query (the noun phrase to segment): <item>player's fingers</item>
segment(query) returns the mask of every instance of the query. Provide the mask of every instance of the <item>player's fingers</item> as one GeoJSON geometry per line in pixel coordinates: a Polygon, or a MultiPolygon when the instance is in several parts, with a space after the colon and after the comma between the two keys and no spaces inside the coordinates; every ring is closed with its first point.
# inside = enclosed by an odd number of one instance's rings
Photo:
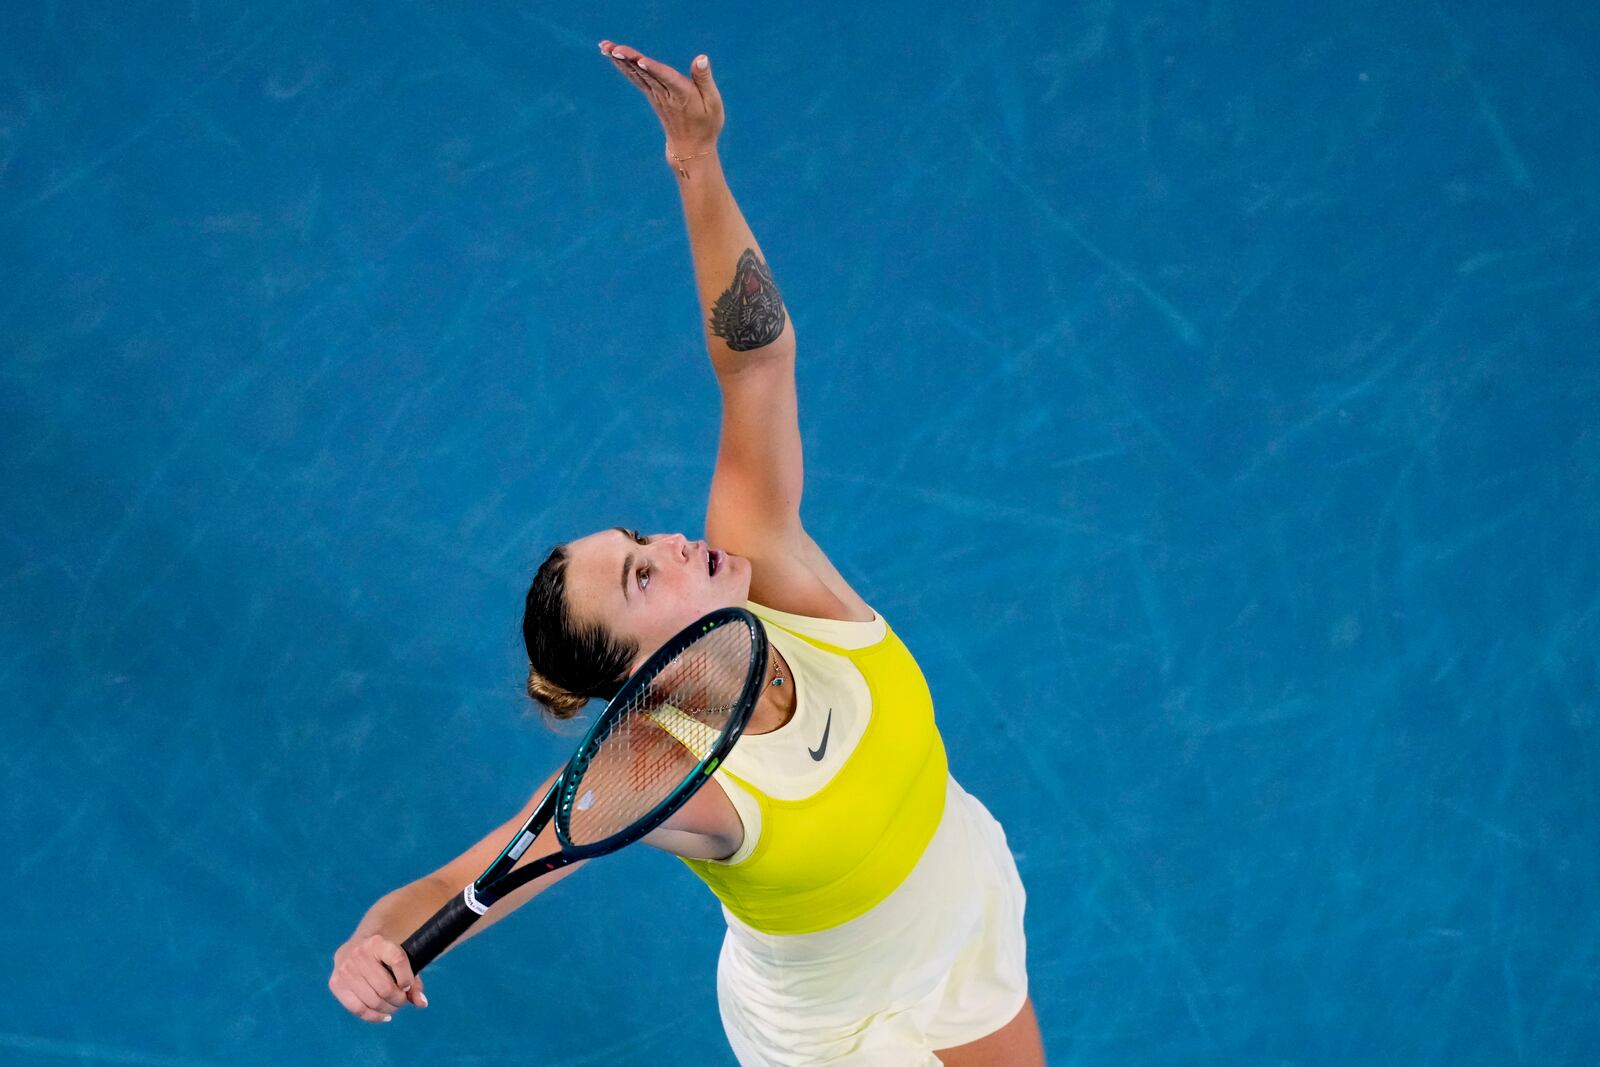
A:
{"type": "Polygon", "coordinates": [[[655,103],[663,92],[663,88],[658,80],[650,77],[639,68],[635,60],[636,53],[621,46],[613,46],[609,51],[601,49],[613,63],[614,67],[655,103]]]}
{"type": "Polygon", "coordinates": [[[353,960],[348,970],[345,986],[360,1003],[370,1011],[380,1016],[392,1013],[393,1007],[386,1002],[371,979],[364,974],[359,963],[353,960]]]}
{"type": "Polygon", "coordinates": [[[636,61],[639,56],[637,50],[607,41],[601,43],[601,50],[604,55],[620,66],[636,70],[636,61]]]}
{"type": "Polygon", "coordinates": [[[418,976],[412,983],[408,996],[408,1001],[418,1008],[426,1008],[428,1005],[428,1001],[423,991],[422,979],[418,976]]]}
{"type": "Polygon", "coordinates": [[[345,988],[335,988],[334,993],[336,997],[343,1006],[354,1015],[364,1021],[379,1023],[391,1021],[392,1013],[377,1011],[367,1006],[356,997],[353,992],[345,988]]]}
{"type": "Polygon", "coordinates": [[[402,991],[406,990],[416,979],[408,956],[402,947],[387,939],[378,939],[372,946],[372,954],[386,966],[388,975],[402,991]]]}
{"type": "Polygon", "coordinates": [[[407,998],[381,963],[369,957],[357,963],[357,975],[366,981],[379,1002],[378,1004],[364,998],[370,1006],[391,1012],[404,1006],[407,998]]]}
{"type": "Polygon", "coordinates": [[[634,64],[672,93],[690,98],[697,96],[695,87],[688,78],[670,66],[658,60],[639,55],[634,64]]]}
{"type": "Polygon", "coordinates": [[[357,1017],[370,1022],[386,1022],[391,1014],[365,981],[356,976],[349,967],[335,971],[329,982],[329,987],[340,1004],[357,1017]]]}
{"type": "Polygon", "coordinates": [[[692,94],[692,86],[689,80],[666,64],[649,58],[630,46],[615,44],[608,54],[629,76],[644,87],[656,89],[669,94],[692,94]]]}
{"type": "Polygon", "coordinates": [[[622,61],[617,64],[622,73],[651,100],[653,104],[662,104],[667,98],[667,93],[665,89],[657,80],[650,77],[633,63],[626,61],[622,61]]]}

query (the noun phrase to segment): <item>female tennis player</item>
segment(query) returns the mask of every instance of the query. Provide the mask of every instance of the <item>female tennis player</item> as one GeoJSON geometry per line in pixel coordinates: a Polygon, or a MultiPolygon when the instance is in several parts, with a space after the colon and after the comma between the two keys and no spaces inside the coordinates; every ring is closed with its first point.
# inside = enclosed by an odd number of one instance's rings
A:
{"type": "MultiPolygon", "coordinates": [[[[689,77],[625,45],[602,41],[601,54],[646,96],[664,128],[666,160],[681,193],[710,356],[722,396],[721,437],[706,513],[706,540],[609,528],[556,547],[538,569],[525,600],[524,633],[530,664],[528,691],[555,718],[573,717],[591,697],[610,697],[645,659],[679,630],[717,607],[743,606],[761,618],[770,641],[769,679],[745,732],[706,787],[644,841],[680,856],[721,900],[727,925],[716,978],[720,1015],[733,1051],[742,1065],[1042,1065],[1041,1039],[1026,986],[1023,888],[999,823],[950,776],[925,679],[904,644],[840,574],[801,526],[802,448],[797,416],[795,331],[760,249],[726,183],[716,147],[725,112],[706,56],[696,57],[689,77]]],[[[441,869],[378,900],[336,955],[329,988],[349,1011],[367,1021],[387,1021],[405,1003],[426,1007],[423,985],[398,943],[493,861],[546,791],[542,786],[521,813],[441,869]]],[[[583,865],[581,861],[508,894],[472,928],[475,935],[583,865]]],[[[556,848],[541,840],[528,855],[556,848]]]]}

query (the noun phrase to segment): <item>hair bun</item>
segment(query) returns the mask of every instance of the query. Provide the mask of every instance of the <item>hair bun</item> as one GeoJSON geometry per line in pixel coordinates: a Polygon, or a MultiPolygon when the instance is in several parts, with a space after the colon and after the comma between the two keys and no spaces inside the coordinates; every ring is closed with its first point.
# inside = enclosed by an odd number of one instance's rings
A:
{"type": "Polygon", "coordinates": [[[553,718],[560,720],[568,720],[578,715],[588,703],[587,697],[574,693],[552,683],[530,666],[527,684],[528,695],[542,705],[553,718]]]}

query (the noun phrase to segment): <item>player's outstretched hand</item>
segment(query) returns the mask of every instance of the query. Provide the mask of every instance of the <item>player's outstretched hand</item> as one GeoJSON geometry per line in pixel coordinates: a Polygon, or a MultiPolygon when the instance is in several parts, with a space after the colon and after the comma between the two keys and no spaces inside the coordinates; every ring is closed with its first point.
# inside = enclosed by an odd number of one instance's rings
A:
{"type": "Polygon", "coordinates": [[[669,151],[675,155],[687,156],[709,151],[714,147],[724,121],[723,105],[711,72],[708,57],[700,54],[692,64],[692,78],[686,77],[668,65],[644,55],[634,48],[606,40],[600,42],[600,50],[622,74],[646,95],[665,132],[669,151]]]}
{"type": "Polygon", "coordinates": [[[395,1011],[409,1003],[421,1008],[428,1006],[421,978],[413,974],[409,960],[398,944],[378,934],[369,934],[345,943],[335,952],[333,969],[328,985],[333,994],[346,1009],[359,1018],[371,1022],[389,1022],[395,1011]]]}

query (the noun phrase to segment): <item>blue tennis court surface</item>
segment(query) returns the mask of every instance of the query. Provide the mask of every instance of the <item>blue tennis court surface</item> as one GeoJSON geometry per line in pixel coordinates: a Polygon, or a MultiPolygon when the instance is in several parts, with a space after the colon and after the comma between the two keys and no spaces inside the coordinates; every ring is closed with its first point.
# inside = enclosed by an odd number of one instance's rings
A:
{"type": "Polygon", "coordinates": [[[728,105],[725,167],[798,325],[808,529],[921,659],[958,778],[1005,823],[1027,885],[1031,986],[1053,1065],[1593,1064],[1600,1061],[1600,211],[1600,15],[1592,4],[1186,2],[806,5],[782,11],[745,4],[312,4],[17,4],[0,19],[0,768],[4,774],[0,1062],[163,1065],[730,1065],[713,991],[721,922],[713,897],[672,858],[640,849],[593,865],[427,973],[430,1008],[375,1027],[352,1019],[327,992],[330,957],[374,899],[452,857],[515,811],[573,743],[527,715],[519,625],[525,583],[549,544],[615,523],[699,536],[718,420],[676,195],[653,116],[595,50],[609,36],[682,65],[708,51],[728,105]]]}

